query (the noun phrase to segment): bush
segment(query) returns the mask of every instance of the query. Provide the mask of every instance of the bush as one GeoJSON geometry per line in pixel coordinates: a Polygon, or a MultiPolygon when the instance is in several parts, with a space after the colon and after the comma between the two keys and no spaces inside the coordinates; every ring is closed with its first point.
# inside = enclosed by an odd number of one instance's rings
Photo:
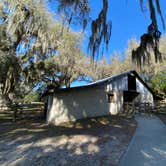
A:
{"type": "Polygon", "coordinates": [[[162,97],[166,97],[166,71],[163,71],[159,73],[152,79],[152,87],[158,94],[164,96],[162,97]]]}
{"type": "Polygon", "coordinates": [[[37,102],[40,100],[40,96],[39,95],[36,91],[33,91],[29,93],[29,94],[24,97],[23,101],[24,103],[37,102]]]}

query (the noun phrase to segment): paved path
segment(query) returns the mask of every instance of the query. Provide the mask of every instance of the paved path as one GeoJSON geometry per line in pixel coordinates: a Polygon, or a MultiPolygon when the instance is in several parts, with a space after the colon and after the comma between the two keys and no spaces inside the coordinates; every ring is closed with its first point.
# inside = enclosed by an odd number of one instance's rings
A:
{"type": "Polygon", "coordinates": [[[161,122],[159,118],[153,115],[152,117],[146,116],[138,115],[137,114],[136,119],[138,123],[138,126],[136,130],[135,134],[129,146],[127,151],[123,157],[120,163],[120,166],[166,166],[166,126],[161,122]]]}

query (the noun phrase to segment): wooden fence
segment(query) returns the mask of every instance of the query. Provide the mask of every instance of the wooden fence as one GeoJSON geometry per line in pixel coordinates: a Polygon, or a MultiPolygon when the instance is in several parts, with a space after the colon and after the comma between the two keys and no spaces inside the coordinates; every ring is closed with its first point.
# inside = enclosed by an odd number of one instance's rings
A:
{"type": "Polygon", "coordinates": [[[15,121],[19,119],[30,118],[40,118],[44,117],[44,103],[40,102],[34,102],[36,103],[21,104],[23,103],[19,104],[14,104],[6,106],[4,106],[0,107],[0,119],[10,119],[14,121],[15,121]]]}
{"type": "Polygon", "coordinates": [[[166,114],[166,101],[162,101],[164,102],[155,102],[155,109],[156,113],[166,114]]]}
{"type": "Polygon", "coordinates": [[[152,103],[148,103],[147,102],[143,103],[135,103],[134,105],[136,113],[137,112],[143,112],[150,113],[155,111],[155,105],[152,105],[152,103]]]}
{"type": "Polygon", "coordinates": [[[150,103],[130,103],[126,102],[125,104],[124,102],[124,111],[123,113],[128,117],[132,116],[136,113],[134,112],[143,113],[156,113],[165,114],[166,116],[166,102],[155,102],[154,104],[150,103]]]}
{"type": "Polygon", "coordinates": [[[151,103],[139,103],[135,105],[135,107],[136,111],[141,112],[157,113],[161,113],[166,114],[166,102],[155,102],[153,106],[151,103]]]}
{"type": "Polygon", "coordinates": [[[134,116],[135,112],[135,111],[133,103],[129,102],[125,102],[123,106],[123,112],[119,112],[119,114],[118,115],[123,117],[132,118],[134,116]]]}
{"type": "MultiPolygon", "coordinates": [[[[0,120],[3,119],[10,119],[14,121],[18,120],[18,119],[37,118],[44,118],[44,111],[45,107],[44,103],[40,102],[35,102],[37,103],[21,104],[16,104],[5,106],[0,107],[0,120]]],[[[152,113],[159,113],[166,114],[166,102],[157,102],[153,105],[150,103],[135,103],[135,104],[125,102],[127,103],[124,103],[124,112],[119,114],[127,117],[129,118],[134,116],[135,112],[152,113]]]]}

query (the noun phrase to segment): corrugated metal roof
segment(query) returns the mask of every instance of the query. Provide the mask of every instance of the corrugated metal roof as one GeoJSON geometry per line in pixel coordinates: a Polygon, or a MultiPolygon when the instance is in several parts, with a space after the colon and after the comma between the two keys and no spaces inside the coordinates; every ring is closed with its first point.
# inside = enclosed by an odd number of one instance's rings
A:
{"type": "MultiPolygon", "coordinates": [[[[65,91],[75,90],[87,88],[94,87],[98,86],[103,85],[112,81],[118,78],[119,77],[120,77],[130,74],[135,75],[148,90],[153,94],[153,91],[151,89],[142,79],[137,73],[136,71],[132,70],[131,71],[127,71],[120,74],[117,74],[103,79],[90,83],[86,85],[74,87],[68,88],[64,88],[56,90],[56,92],[65,91]]],[[[50,94],[48,91],[46,94],[50,94]]]]}
{"type": "Polygon", "coordinates": [[[103,84],[111,82],[113,80],[118,78],[119,77],[129,74],[134,74],[135,71],[126,71],[128,72],[124,72],[120,74],[113,75],[109,77],[102,79],[99,80],[88,84],[86,85],[73,87],[67,88],[62,88],[55,91],[68,90],[77,89],[86,88],[90,87],[99,86],[103,84]]]}
{"type": "Polygon", "coordinates": [[[84,86],[86,86],[98,85],[104,83],[108,81],[108,82],[121,76],[123,76],[129,74],[134,73],[134,71],[126,71],[128,72],[124,72],[120,74],[113,75],[109,77],[102,79],[96,81],[88,84],[84,86]]]}

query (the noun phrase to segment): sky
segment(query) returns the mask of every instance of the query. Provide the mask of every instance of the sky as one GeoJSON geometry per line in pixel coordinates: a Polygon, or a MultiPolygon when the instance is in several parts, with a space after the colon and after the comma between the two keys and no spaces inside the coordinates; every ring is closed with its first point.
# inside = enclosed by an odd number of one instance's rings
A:
{"type": "MultiPolygon", "coordinates": [[[[139,40],[140,36],[147,31],[147,27],[151,22],[149,18],[149,14],[148,10],[145,9],[145,13],[141,11],[140,4],[139,0],[120,0],[122,1],[116,0],[109,0],[108,19],[112,21],[112,33],[108,49],[108,52],[105,52],[105,56],[106,56],[108,60],[115,50],[123,54],[124,49],[127,47],[128,42],[132,37],[136,37],[137,40],[139,40]]],[[[102,6],[102,0],[90,0],[91,14],[91,18],[96,18],[98,13],[99,13],[102,6]]],[[[87,50],[90,32],[90,27],[89,25],[86,29],[84,36],[85,38],[83,45],[83,49],[86,54],[87,50]]],[[[164,0],[160,0],[161,5],[164,18],[166,21],[166,11],[164,7],[166,6],[166,1],[164,0]]],[[[159,27],[160,31],[165,34],[165,30],[163,30],[160,19],[158,19],[159,27]]],[[[56,7],[55,4],[51,3],[50,7],[54,12],[56,7]]],[[[73,27],[75,26],[71,27],[76,30],[80,28],[78,27],[73,27]]]]}
{"type": "MultiPolygon", "coordinates": [[[[132,37],[136,37],[137,40],[139,40],[141,35],[147,31],[148,26],[151,22],[149,18],[149,13],[148,11],[142,12],[140,8],[140,4],[139,0],[120,0],[122,1],[116,0],[110,0],[109,6],[108,17],[112,22],[112,34],[109,45],[109,51],[105,53],[108,60],[110,56],[114,51],[114,50],[119,51],[123,53],[124,50],[127,46],[128,42],[132,37]]],[[[102,1],[100,0],[93,0],[91,5],[93,8],[91,9],[97,13],[98,13],[102,1]]],[[[166,12],[164,7],[166,6],[166,1],[164,0],[160,0],[161,2],[162,9],[165,20],[166,20],[166,12]]],[[[160,31],[165,32],[162,27],[160,19],[158,19],[159,27],[160,31]]]]}
{"type": "MultiPolygon", "coordinates": [[[[146,11],[142,12],[140,6],[140,1],[138,0],[109,0],[108,20],[112,20],[112,33],[110,41],[108,48],[108,51],[103,54],[106,56],[107,60],[109,60],[114,51],[121,52],[123,56],[123,52],[126,47],[127,48],[128,41],[133,37],[135,37],[139,41],[141,35],[145,33],[147,31],[147,27],[151,24],[149,13],[145,5],[145,10],[146,11]]],[[[102,6],[102,0],[90,0],[91,14],[91,18],[96,18],[102,6]]],[[[87,48],[89,39],[90,31],[90,27],[89,25],[86,29],[85,34],[85,39],[83,45],[83,49],[86,54],[87,52],[87,48]]],[[[164,19],[165,21],[166,19],[166,11],[165,9],[166,5],[166,1],[164,0],[160,0],[161,8],[163,13],[164,19]]],[[[165,31],[162,26],[161,21],[158,17],[158,21],[159,29],[164,35],[165,31]]],[[[51,10],[55,10],[56,5],[52,4],[50,6],[51,10]]],[[[77,27],[71,27],[76,30],[79,28],[77,27]]]]}

